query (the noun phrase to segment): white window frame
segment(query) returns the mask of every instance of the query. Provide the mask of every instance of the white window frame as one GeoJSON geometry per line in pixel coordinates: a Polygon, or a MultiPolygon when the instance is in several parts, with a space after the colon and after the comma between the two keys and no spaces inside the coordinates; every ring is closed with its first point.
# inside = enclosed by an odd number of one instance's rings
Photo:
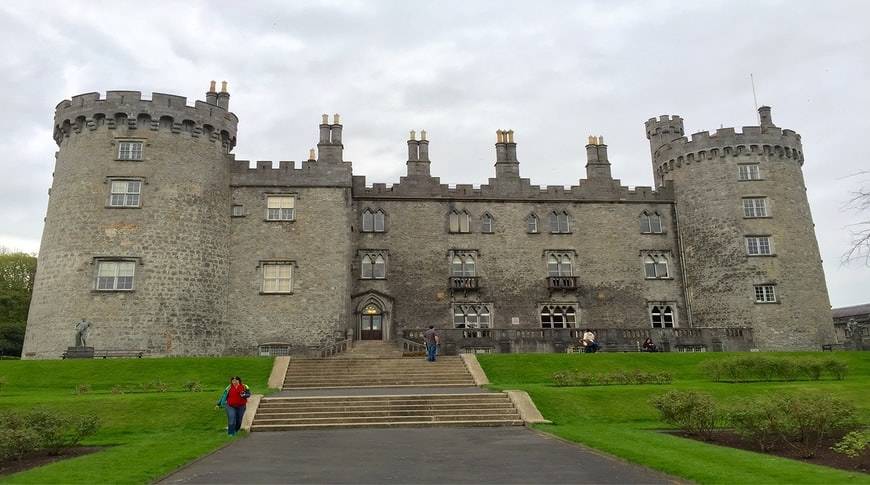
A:
{"type": "Polygon", "coordinates": [[[754,285],[754,290],[755,302],[760,304],[771,303],[778,303],[778,299],[776,293],[776,284],[761,284],[759,285],[754,285]]]}
{"type": "Polygon", "coordinates": [[[289,294],[293,293],[294,263],[289,261],[265,261],[260,263],[261,277],[261,293],[266,294],[289,294]],[[269,289],[269,282],[274,282],[274,286],[269,289]],[[285,268],[287,272],[282,272],[285,268]]]}
{"type": "Polygon", "coordinates": [[[366,233],[381,232],[385,232],[385,213],[380,209],[375,211],[367,208],[363,211],[360,231],[366,233]]]}
{"type": "Polygon", "coordinates": [[[640,226],[642,234],[663,234],[664,232],[663,224],[661,215],[657,212],[650,213],[646,211],[643,211],[640,217],[640,226]]]}
{"type": "Polygon", "coordinates": [[[541,328],[548,329],[562,329],[579,328],[579,304],[575,303],[547,303],[540,306],[538,311],[539,321],[541,328]],[[550,320],[545,322],[545,315],[550,320]],[[557,316],[561,321],[556,321],[557,316]]]}
{"type": "Polygon", "coordinates": [[[379,280],[386,279],[386,258],[383,252],[367,252],[362,254],[360,261],[360,279],[375,279],[379,280]]]}
{"type": "Polygon", "coordinates": [[[265,220],[270,221],[295,221],[295,206],[296,196],[292,194],[266,194],[266,201],[265,220]],[[289,200],[289,205],[279,202],[284,200],[289,200]],[[278,217],[271,217],[275,215],[278,217]]]}
{"type": "Polygon", "coordinates": [[[530,214],[526,219],[527,229],[527,233],[532,234],[539,234],[539,218],[534,214],[530,214]]]}
{"type": "Polygon", "coordinates": [[[567,252],[552,251],[547,253],[547,272],[549,277],[568,277],[573,276],[574,262],[574,254],[567,252]]]}
{"type": "Polygon", "coordinates": [[[550,214],[550,232],[553,234],[571,234],[570,225],[570,217],[566,211],[552,211],[550,214]]]}
{"type": "Polygon", "coordinates": [[[95,261],[96,265],[96,272],[94,284],[95,291],[135,291],[136,261],[128,259],[106,259],[98,259],[95,261]],[[125,284],[121,285],[121,278],[129,278],[129,285],[125,279],[125,284]],[[106,286],[107,281],[111,284],[106,286]],[[104,278],[111,278],[108,281],[104,278]]]}
{"type": "Polygon", "coordinates": [[[769,211],[766,197],[748,197],[742,199],[742,205],[744,218],[762,218],[769,217],[769,211]]]}
{"type": "Polygon", "coordinates": [[[247,214],[245,214],[244,205],[240,204],[232,204],[231,209],[231,217],[243,217],[247,214]]]}
{"type": "Polygon", "coordinates": [[[141,208],[141,191],[144,180],[132,178],[128,179],[124,178],[112,178],[108,180],[109,192],[108,207],[117,208],[141,208]],[[125,184],[123,190],[116,191],[116,184],[125,184]],[[130,191],[130,183],[136,183],[136,191],[130,191]],[[115,203],[117,197],[119,197],[120,203],[115,203]]]}
{"type": "Polygon", "coordinates": [[[751,164],[738,164],[738,181],[754,181],[761,180],[760,169],[760,165],[756,163],[751,164]]]}
{"type": "Polygon", "coordinates": [[[769,256],[774,254],[773,240],[771,236],[745,236],[745,245],[748,256],[769,256]]]}
{"type": "Polygon", "coordinates": [[[476,252],[472,251],[451,251],[450,273],[452,277],[476,277],[476,252]]]}
{"type": "Polygon", "coordinates": [[[117,159],[127,161],[141,161],[143,158],[144,142],[137,140],[118,140],[118,146],[117,159]]]}
{"type": "Polygon", "coordinates": [[[452,308],[453,312],[453,322],[454,328],[469,329],[488,329],[493,328],[493,318],[492,309],[493,305],[490,303],[455,303],[452,308]]]}
{"type": "Polygon", "coordinates": [[[678,326],[677,309],[676,302],[653,302],[649,304],[648,309],[649,322],[652,328],[677,328],[678,326]],[[659,320],[660,321],[656,322],[656,314],[659,320]],[[669,316],[670,322],[666,321],[669,316]],[[656,323],[660,324],[657,327],[656,323]]]}
{"type": "Polygon", "coordinates": [[[669,263],[670,255],[663,252],[661,253],[647,253],[643,255],[643,263],[644,277],[649,280],[656,279],[672,279],[669,263]]]}
{"type": "Polygon", "coordinates": [[[481,233],[488,234],[492,234],[494,231],[494,219],[489,213],[485,213],[481,219],[481,233]]]}

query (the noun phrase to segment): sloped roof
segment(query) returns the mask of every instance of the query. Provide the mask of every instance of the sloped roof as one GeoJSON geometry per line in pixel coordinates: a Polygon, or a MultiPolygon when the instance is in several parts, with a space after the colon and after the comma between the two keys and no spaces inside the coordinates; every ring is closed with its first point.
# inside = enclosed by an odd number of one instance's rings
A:
{"type": "Polygon", "coordinates": [[[836,308],[832,309],[833,317],[836,318],[842,318],[855,316],[859,315],[870,314],[870,303],[866,304],[844,307],[836,308]]]}

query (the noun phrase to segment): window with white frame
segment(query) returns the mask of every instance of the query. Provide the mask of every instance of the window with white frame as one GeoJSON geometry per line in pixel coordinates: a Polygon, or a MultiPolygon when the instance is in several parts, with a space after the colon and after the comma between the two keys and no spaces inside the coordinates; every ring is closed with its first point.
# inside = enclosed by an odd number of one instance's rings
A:
{"type": "Polygon", "coordinates": [[[470,216],[468,212],[464,210],[461,211],[457,210],[452,210],[449,215],[449,232],[454,233],[470,233],[470,216]]]}
{"type": "Polygon", "coordinates": [[[570,233],[569,219],[569,215],[564,211],[560,212],[554,211],[550,213],[550,229],[551,233],[555,233],[560,234],[570,233]]]}
{"type": "Polygon", "coordinates": [[[738,180],[742,181],[757,180],[761,180],[759,166],[758,164],[739,164],[738,167],[738,180]]]}
{"type": "Polygon", "coordinates": [[[540,314],[541,328],[577,328],[577,313],[576,311],[577,305],[553,304],[546,304],[541,307],[540,314]]]}
{"type": "Polygon", "coordinates": [[[118,144],[118,160],[142,160],[143,142],[141,141],[120,141],[118,144]]]}
{"type": "Polygon", "coordinates": [[[533,233],[531,234],[539,233],[539,229],[538,225],[539,221],[538,218],[535,214],[531,214],[526,218],[527,226],[527,233],[533,233]]]}
{"type": "Polygon", "coordinates": [[[109,207],[140,207],[141,184],[141,180],[110,180],[110,186],[109,207]]]}
{"type": "Polygon", "coordinates": [[[96,282],[95,286],[98,291],[130,291],[134,289],[135,261],[111,260],[96,260],[97,267],[96,282]]]}
{"type": "Polygon", "coordinates": [[[486,329],[491,328],[491,304],[472,303],[474,304],[453,304],[454,316],[454,328],[477,328],[486,329]]]}
{"type": "Polygon", "coordinates": [[[241,217],[245,216],[244,207],[243,205],[237,204],[233,204],[231,210],[231,216],[234,217],[241,217]]]}
{"type": "Polygon", "coordinates": [[[289,195],[267,195],[266,200],[267,198],[266,220],[271,221],[291,221],[295,219],[295,196],[289,195]]]}
{"type": "Polygon", "coordinates": [[[777,302],[777,299],[775,291],[775,285],[769,284],[765,284],[761,285],[754,285],[755,301],[757,303],[773,303],[777,302]]]}
{"type": "Polygon", "coordinates": [[[452,277],[472,277],[476,276],[476,251],[470,250],[453,250],[451,253],[451,262],[450,273],[452,277]]]}
{"type": "Polygon", "coordinates": [[[663,233],[663,228],[661,215],[657,212],[650,213],[646,211],[643,211],[640,217],[640,225],[641,233],[646,234],[659,234],[663,233]]]}
{"type": "Polygon", "coordinates": [[[676,326],[676,319],[674,310],[677,306],[673,303],[656,303],[649,306],[649,315],[651,326],[654,328],[672,328],[676,326]]]}
{"type": "Polygon", "coordinates": [[[493,233],[494,223],[494,219],[489,213],[485,213],[481,219],[481,233],[493,233]]]}
{"type": "Polygon", "coordinates": [[[573,276],[573,252],[549,252],[547,257],[548,271],[548,276],[552,277],[567,276],[573,276]]]}
{"type": "Polygon", "coordinates": [[[645,277],[648,279],[661,279],[670,278],[668,263],[668,254],[664,253],[648,253],[644,255],[644,267],[645,277]]]}
{"type": "Polygon", "coordinates": [[[772,239],[768,236],[746,236],[745,239],[747,254],[750,256],[758,256],[773,255],[773,250],[772,239]]]}
{"type": "Polygon", "coordinates": [[[745,198],[742,200],[744,217],[749,218],[768,217],[767,199],[763,197],[756,197],[754,198],[745,198]]]}
{"type": "Polygon", "coordinates": [[[386,260],[383,254],[378,252],[374,252],[370,253],[363,253],[361,261],[361,279],[385,279],[385,274],[386,260]]]}
{"type": "Polygon", "coordinates": [[[293,265],[289,262],[268,262],[262,264],[262,293],[292,293],[292,281],[293,265]]]}
{"type": "Polygon", "coordinates": [[[374,211],[369,209],[364,209],[362,216],[362,232],[385,232],[385,213],[381,210],[374,211]]]}

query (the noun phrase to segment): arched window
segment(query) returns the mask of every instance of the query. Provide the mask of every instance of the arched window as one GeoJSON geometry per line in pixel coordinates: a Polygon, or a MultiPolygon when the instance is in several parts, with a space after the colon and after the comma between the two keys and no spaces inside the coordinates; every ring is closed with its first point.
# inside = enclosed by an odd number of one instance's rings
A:
{"type": "Polygon", "coordinates": [[[470,217],[467,211],[461,211],[453,210],[449,215],[449,232],[456,233],[470,233],[470,217]]]}
{"type": "Polygon", "coordinates": [[[365,209],[362,216],[362,232],[372,232],[374,228],[374,218],[373,214],[369,209],[365,209]]]}
{"type": "Polygon", "coordinates": [[[465,254],[459,253],[454,255],[451,261],[451,276],[456,277],[461,277],[465,276],[470,277],[476,276],[476,266],[474,256],[470,254],[465,254]]]}
{"type": "Polygon", "coordinates": [[[481,222],[481,233],[492,233],[493,231],[494,222],[493,217],[487,213],[482,216],[481,222]]]}
{"type": "Polygon", "coordinates": [[[659,213],[655,212],[651,214],[644,210],[640,217],[640,225],[641,233],[648,234],[659,234],[663,233],[662,219],[659,213]]]}
{"type": "Polygon", "coordinates": [[[576,309],[574,305],[566,305],[551,304],[542,306],[540,314],[541,328],[575,328],[577,323],[576,314],[576,309]]]}
{"type": "Polygon", "coordinates": [[[455,277],[460,277],[464,275],[463,261],[460,256],[457,255],[453,257],[451,264],[451,275],[455,277]]]}
{"type": "Polygon", "coordinates": [[[566,211],[560,212],[554,211],[550,213],[550,223],[551,233],[570,233],[569,221],[569,217],[566,211]]]}
{"type": "Polygon", "coordinates": [[[650,310],[650,320],[653,328],[674,328],[674,314],[672,305],[666,305],[653,305],[650,310]]]}
{"type": "Polygon", "coordinates": [[[377,255],[374,261],[373,278],[378,279],[385,279],[385,260],[381,255],[377,255]]]}
{"type": "Polygon", "coordinates": [[[571,256],[567,254],[559,254],[557,253],[548,255],[548,273],[550,277],[567,276],[573,276],[572,260],[571,256]]]}
{"type": "Polygon", "coordinates": [[[466,255],[464,262],[464,272],[463,276],[468,276],[472,277],[476,275],[476,269],[474,257],[471,255],[466,255]]]}
{"type": "Polygon", "coordinates": [[[560,276],[559,264],[560,260],[554,255],[550,255],[548,259],[548,274],[552,277],[556,276],[560,276]]]}
{"type": "Polygon", "coordinates": [[[653,279],[668,278],[669,276],[668,260],[666,255],[662,254],[652,254],[646,256],[644,262],[645,277],[648,279],[653,279]]]}
{"type": "Polygon", "coordinates": [[[560,276],[572,276],[572,263],[571,258],[567,255],[562,255],[560,263],[560,276]]]}
{"type": "Polygon", "coordinates": [[[374,213],[374,232],[385,232],[385,214],[382,210],[378,210],[378,211],[374,213]]]}
{"type": "Polygon", "coordinates": [[[454,304],[454,328],[491,328],[491,313],[489,304],[454,304]]]}
{"type": "Polygon", "coordinates": [[[527,218],[527,233],[539,233],[538,222],[538,217],[534,214],[530,214],[527,218]]]}
{"type": "Polygon", "coordinates": [[[361,277],[364,279],[371,279],[373,276],[373,261],[369,255],[365,255],[362,260],[361,267],[361,277]]]}

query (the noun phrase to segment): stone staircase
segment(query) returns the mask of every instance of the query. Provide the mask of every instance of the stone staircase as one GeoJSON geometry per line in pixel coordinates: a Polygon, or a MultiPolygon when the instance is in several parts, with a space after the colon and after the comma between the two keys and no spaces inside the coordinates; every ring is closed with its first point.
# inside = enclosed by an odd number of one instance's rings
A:
{"type": "Polygon", "coordinates": [[[364,359],[387,358],[398,358],[403,357],[403,353],[394,343],[385,341],[357,341],[345,352],[335,355],[332,359],[364,359]]]}
{"type": "Polygon", "coordinates": [[[261,400],[251,427],[251,431],[281,431],[306,429],[378,427],[487,426],[522,426],[524,422],[506,393],[474,393],[468,394],[392,395],[338,397],[266,397],[261,400]]]}
{"type": "Polygon", "coordinates": [[[284,390],[341,388],[392,387],[475,387],[474,381],[461,359],[454,356],[439,357],[436,362],[428,362],[423,358],[389,358],[355,357],[348,355],[344,357],[329,359],[292,359],[288,367],[283,386],[284,390]]]}

